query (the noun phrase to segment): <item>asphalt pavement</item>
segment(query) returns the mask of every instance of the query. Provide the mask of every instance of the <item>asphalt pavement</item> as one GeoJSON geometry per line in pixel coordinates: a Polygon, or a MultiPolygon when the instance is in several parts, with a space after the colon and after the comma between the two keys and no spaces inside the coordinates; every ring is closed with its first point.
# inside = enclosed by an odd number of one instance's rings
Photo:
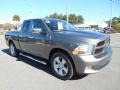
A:
{"type": "Polygon", "coordinates": [[[111,44],[113,52],[112,60],[111,60],[110,64],[103,69],[99,72],[95,74],[91,74],[81,78],[82,77],[77,76],[77,77],[71,80],[62,81],[54,76],[49,66],[50,65],[43,65],[39,63],[26,58],[21,56],[17,58],[12,57],[9,55],[9,51],[5,41],[4,36],[0,36],[0,90],[120,90],[120,34],[111,34],[111,44]]]}

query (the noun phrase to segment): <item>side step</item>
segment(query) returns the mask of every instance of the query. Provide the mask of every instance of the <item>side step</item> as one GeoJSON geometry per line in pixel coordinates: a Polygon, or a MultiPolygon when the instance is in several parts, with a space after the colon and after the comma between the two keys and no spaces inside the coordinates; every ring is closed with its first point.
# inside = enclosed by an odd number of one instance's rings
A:
{"type": "Polygon", "coordinates": [[[26,55],[22,53],[20,53],[20,55],[30,59],[34,61],[38,62],[44,65],[47,65],[47,63],[43,61],[41,61],[32,57],[28,55],[26,55]]]}

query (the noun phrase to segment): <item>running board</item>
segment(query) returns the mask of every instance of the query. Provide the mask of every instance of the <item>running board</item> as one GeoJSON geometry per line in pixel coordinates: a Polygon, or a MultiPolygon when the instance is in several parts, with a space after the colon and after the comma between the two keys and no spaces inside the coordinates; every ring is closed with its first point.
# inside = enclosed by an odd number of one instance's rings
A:
{"type": "Polygon", "coordinates": [[[44,65],[47,65],[47,63],[43,61],[41,61],[30,56],[20,53],[20,55],[30,59],[34,61],[38,62],[44,65]]]}

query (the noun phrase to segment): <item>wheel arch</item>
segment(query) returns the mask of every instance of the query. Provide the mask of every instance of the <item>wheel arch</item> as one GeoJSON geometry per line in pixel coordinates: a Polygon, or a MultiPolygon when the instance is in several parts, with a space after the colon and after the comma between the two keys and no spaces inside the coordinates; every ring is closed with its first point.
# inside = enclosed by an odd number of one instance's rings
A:
{"type": "Polygon", "coordinates": [[[73,59],[69,53],[65,50],[60,48],[55,48],[51,50],[49,54],[49,60],[51,60],[52,55],[57,52],[61,52],[68,56],[68,58],[69,58],[71,63],[72,63],[73,68],[75,71],[76,73],[75,65],[73,61],[73,59]]]}
{"type": "Polygon", "coordinates": [[[8,41],[8,45],[9,47],[11,43],[15,44],[14,43],[11,39],[8,41]]]}

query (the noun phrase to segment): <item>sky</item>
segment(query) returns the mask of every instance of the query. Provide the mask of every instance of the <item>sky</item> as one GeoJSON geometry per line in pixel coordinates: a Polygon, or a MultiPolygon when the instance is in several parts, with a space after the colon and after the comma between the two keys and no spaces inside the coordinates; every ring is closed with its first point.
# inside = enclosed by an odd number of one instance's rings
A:
{"type": "MultiPolygon", "coordinates": [[[[85,21],[98,21],[102,20],[103,21],[108,20],[110,19],[111,11],[111,2],[110,0],[1,0],[0,7],[0,23],[11,22],[12,22],[12,16],[16,14],[20,16],[22,21],[29,18],[44,18],[44,17],[49,15],[55,12],[59,13],[66,14],[66,1],[67,1],[68,11],[69,15],[71,13],[73,13],[77,15],[82,15],[84,17],[85,21]]],[[[115,2],[113,4],[113,17],[116,16],[116,17],[120,16],[120,0],[115,0],[115,2]]]]}

